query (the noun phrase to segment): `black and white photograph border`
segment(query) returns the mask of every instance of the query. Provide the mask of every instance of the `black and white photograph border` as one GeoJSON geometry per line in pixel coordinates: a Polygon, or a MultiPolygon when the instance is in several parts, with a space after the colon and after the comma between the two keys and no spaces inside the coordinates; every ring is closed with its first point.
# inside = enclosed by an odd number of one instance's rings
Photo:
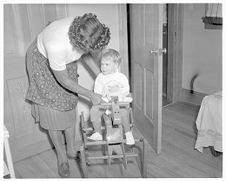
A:
{"type": "MultiPolygon", "coordinates": [[[[224,45],[224,1],[177,1],[171,2],[162,0],[158,1],[75,1],[69,0],[64,2],[59,0],[35,1],[12,1],[6,0],[1,2],[1,50],[2,64],[1,68],[2,96],[2,108],[1,115],[3,119],[1,126],[4,134],[1,138],[3,143],[1,168],[3,172],[2,179],[46,179],[50,178],[61,179],[87,179],[127,179],[131,178],[142,179],[170,180],[175,179],[211,179],[224,180],[224,164],[223,149],[224,125],[223,121],[225,101],[222,96],[225,90],[224,77],[223,49],[224,45]],[[121,61],[114,62],[117,67],[113,70],[112,66],[110,70],[122,74],[125,78],[128,88],[124,98],[110,94],[116,89],[106,83],[102,91],[97,93],[97,79],[101,73],[101,77],[109,77],[105,71],[106,61],[110,59],[117,59],[110,54],[113,49],[121,61]],[[91,140],[93,133],[98,133],[94,120],[99,114],[101,139],[91,140]],[[132,144],[128,142],[127,126],[132,134],[132,144]],[[94,107],[98,107],[98,113],[91,114],[94,107]]],[[[119,76],[112,81],[122,85],[119,76]]]]}

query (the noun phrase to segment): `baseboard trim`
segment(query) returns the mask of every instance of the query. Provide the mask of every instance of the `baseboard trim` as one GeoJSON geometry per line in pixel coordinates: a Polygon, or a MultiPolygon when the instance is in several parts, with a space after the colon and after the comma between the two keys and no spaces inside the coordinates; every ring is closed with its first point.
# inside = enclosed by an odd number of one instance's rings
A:
{"type": "Polygon", "coordinates": [[[197,105],[201,105],[201,103],[203,99],[207,94],[199,92],[193,91],[193,93],[190,92],[190,90],[182,88],[181,95],[181,101],[187,102],[197,105]]]}

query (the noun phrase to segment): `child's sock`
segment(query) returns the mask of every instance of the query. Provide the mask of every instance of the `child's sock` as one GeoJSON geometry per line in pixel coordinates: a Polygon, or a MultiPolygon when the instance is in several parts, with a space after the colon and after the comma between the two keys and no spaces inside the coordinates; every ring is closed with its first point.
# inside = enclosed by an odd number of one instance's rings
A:
{"type": "Polygon", "coordinates": [[[88,139],[96,141],[100,141],[103,140],[103,136],[98,132],[93,133],[89,138],[88,136],[88,139]]]}
{"type": "Polygon", "coordinates": [[[131,131],[129,131],[125,133],[126,139],[126,144],[131,145],[135,144],[135,141],[133,135],[131,131]]]}

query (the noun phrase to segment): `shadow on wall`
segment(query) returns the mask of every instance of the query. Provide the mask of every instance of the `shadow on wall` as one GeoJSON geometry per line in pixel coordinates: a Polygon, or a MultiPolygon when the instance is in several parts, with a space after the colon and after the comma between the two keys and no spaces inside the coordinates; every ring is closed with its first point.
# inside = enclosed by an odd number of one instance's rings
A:
{"type": "Polygon", "coordinates": [[[192,78],[190,82],[190,93],[193,94],[194,94],[194,83],[197,78],[199,74],[197,72],[192,78]]]}

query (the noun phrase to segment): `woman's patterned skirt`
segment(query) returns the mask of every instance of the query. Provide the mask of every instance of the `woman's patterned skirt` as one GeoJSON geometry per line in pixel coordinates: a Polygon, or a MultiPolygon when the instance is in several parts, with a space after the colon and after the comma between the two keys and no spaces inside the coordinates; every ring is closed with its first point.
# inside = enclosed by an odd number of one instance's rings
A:
{"type": "MultiPolygon", "coordinates": [[[[57,81],[54,76],[50,67],[48,59],[41,54],[38,50],[37,45],[37,40],[35,40],[28,49],[26,56],[26,63],[27,71],[29,82],[29,87],[27,92],[26,99],[27,100],[32,103],[32,115],[35,117],[36,121],[40,121],[40,125],[44,128],[50,130],[63,130],[69,127],[74,126],[76,119],[76,108],[78,100],[78,96],[72,92],[62,87],[57,81]]],[[[77,82],[78,82],[77,65],[75,61],[67,65],[67,70],[70,78],[77,82]]]]}

